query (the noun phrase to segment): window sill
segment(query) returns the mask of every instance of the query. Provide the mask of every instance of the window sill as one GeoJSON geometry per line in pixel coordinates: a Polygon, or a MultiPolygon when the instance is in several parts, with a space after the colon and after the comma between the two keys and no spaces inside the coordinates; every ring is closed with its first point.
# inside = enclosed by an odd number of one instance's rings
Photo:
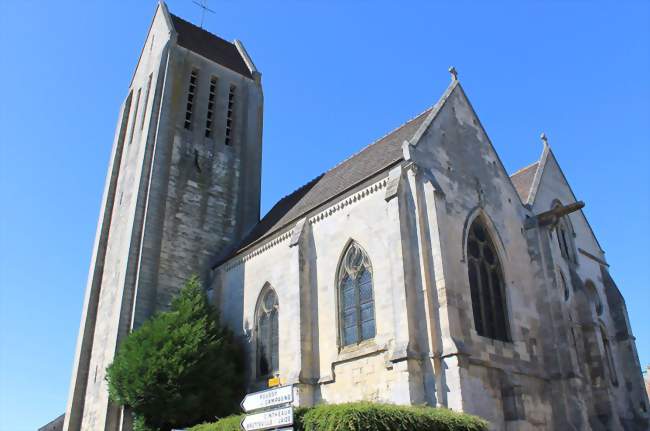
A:
{"type": "Polygon", "coordinates": [[[341,348],[334,364],[345,362],[355,359],[376,354],[387,350],[386,345],[378,345],[372,340],[367,340],[358,344],[346,346],[341,348]]]}

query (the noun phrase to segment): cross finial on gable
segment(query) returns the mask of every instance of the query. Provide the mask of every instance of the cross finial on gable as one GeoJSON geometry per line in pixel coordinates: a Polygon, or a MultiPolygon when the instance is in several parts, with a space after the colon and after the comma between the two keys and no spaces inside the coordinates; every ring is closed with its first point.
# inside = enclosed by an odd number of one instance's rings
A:
{"type": "Polygon", "coordinates": [[[455,67],[451,66],[448,70],[449,72],[452,76],[452,81],[457,81],[458,79],[458,73],[455,67]]]}
{"type": "Polygon", "coordinates": [[[548,145],[548,138],[547,136],[543,131],[540,136],[540,138],[542,141],[544,145],[548,145]]]}

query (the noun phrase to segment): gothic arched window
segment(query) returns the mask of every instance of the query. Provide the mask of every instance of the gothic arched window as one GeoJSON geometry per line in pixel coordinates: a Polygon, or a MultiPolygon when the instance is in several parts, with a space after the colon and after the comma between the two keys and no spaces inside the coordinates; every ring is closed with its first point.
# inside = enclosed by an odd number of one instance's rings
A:
{"type": "Polygon", "coordinates": [[[375,322],[372,268],[368,256],[356,242],[351,242],[344,254],[339,266],[338,279],[339,305],[339,320],[341,344],[345,346],[358,343],[375,337],[375,322]]]}
{"type": "Polygon", "coordinates": [[[478,334],[487,337],[505,341],[509,339],[508,332],[504,288],[504,277],[495,246],[479,216],[471,226],[468,234],[467,247],[467,255],[468,271],[475,328],[478,334]]]}
{"type": "Polygon", "coordinates": [[[256,310],[256,351],[257,373],[258,377],[265,377],[273,374],[277,372],[279,368],[279,352],[278,341],[279,337],[278,318],[278,301],[276,293],[273,289],[269,288],[263,291],[256,310]]]}
{"type": "MultiPolygon", "coordinates": [[[[576,262],[573,238],[573,230],[567,215],[559,218],[555,228],[558,243],[562,256],[566,259],[572,262],[576,262]]],[[[554,205],[554,207],[562,206],[558,201],[554,205]]]]}

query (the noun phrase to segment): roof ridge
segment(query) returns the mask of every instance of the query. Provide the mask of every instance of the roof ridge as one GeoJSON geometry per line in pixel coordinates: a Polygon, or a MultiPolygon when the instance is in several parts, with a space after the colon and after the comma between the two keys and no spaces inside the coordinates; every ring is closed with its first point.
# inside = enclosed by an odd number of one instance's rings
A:
{"type": "Polygon", "coordinates": [[[278,199],[275,203],[267,212],[265,216],[269,213],[279,204],[284,200],[294,195],[307,187],[311,185],[324,176],[328,171],[320,174],[300,186],[289,193],[285,195],[278,199]]]}
{"type": "MultiPolygon", "coordinates": [[[[181,17],[170,12],[170,16],[183,22],[193,27],[198,30],[206,33],[212,36],[232,45],[235,46],[235,44],[221,37],[216,34],[209,31],[202,27],[196,25],[190,21],[187,20],[181,17]]],[[[174,30],[178,31],[177,29],[174,30]]]]}
{"type": "Polygon", "coordinates": [[[531,168],[536,165],[539,165],[539,160],[536,161],[520,169],[509,175],[511,177],[512,177],[526,170],[531,168]]]}
{"type": "Polygon", "coordinates": [[[384,139],[403,128],[413,121],[419,118],[431,110],[435,105],[429,107],[423,111],[419,114],[411,118],[403,123],[397,127],[391,130],[375,140],[360,149],[356,152],[346,158],[335,165],[331,168],[326,171],[321,175],[323,175],[335,169],[339,166],[343,164],[361,153],[373,145],[384,139]]]}
{"type": "Polygon", "coordinates": [[[280,198],[271,209],[274,207],[286,198],[291,196],[313,183],[338,167],[361,153],[371,146],[401,129],[413,121],[419,118],[433,108],[433,105],[424,111],[406,121],[402,124],[359,150],[338,163],[329,169],[323,172],[294,190],[280,198]]]}

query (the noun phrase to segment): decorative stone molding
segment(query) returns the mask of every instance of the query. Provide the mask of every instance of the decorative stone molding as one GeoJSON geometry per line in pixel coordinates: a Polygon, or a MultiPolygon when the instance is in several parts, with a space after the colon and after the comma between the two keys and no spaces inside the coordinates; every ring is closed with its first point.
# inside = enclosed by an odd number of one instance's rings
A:
{"type": "Polygon", "coordinates": [[[346,198],[327,208],[309,219],[309,223],[312,225],[321,221],[342,209],[355,203],[386,187],[388,183],[388,178],[385,178],[365,188],[354,193],[346,198]]]}
{"type": "Polygon", "coordinates": [[[302,218],[302,219],[298,221],[294,227],[294,228],[291,233],[291,237],[290,241],[289,246],[292,247],[298,244],[302,235],[307,220],[306,218],[302,218]]]}
{"type": "Polygon", "coordinates": [[[360,190],[330,206],[313,216],[308,218],[304,218],[298,221],[292,230],[283,233],[277,237],[246,254],[239,256],[228,262],[224,266],[225,270],[228,271],[274,247],[287,239],[291,239],[289,246],[296,245],[307,221],[312,225],[321,221],[344,208],[362,200],[380,190],[384,189],[388,183],[388,178],[384,178],[360,190]],[[302,227],[299,225],[303,223],[302,227]]]}
{"type": "Polygon", "coordinates": [[[292,232],[290,231],[282,234],[274,239],[255,249],[249,253],[239,257],[225,264],[225,270],[228,271],[253,258],[272,248],[290,238],[292,232]]]}
{"type": "Polygon", "coordinates": [[[402,174],[402,166],[398,165],[396,168],[392,169],[389,173],[384,199],[389,202],[392,198],[396,197],[399,191],[399,186],[401,182],[402,174]]]}

